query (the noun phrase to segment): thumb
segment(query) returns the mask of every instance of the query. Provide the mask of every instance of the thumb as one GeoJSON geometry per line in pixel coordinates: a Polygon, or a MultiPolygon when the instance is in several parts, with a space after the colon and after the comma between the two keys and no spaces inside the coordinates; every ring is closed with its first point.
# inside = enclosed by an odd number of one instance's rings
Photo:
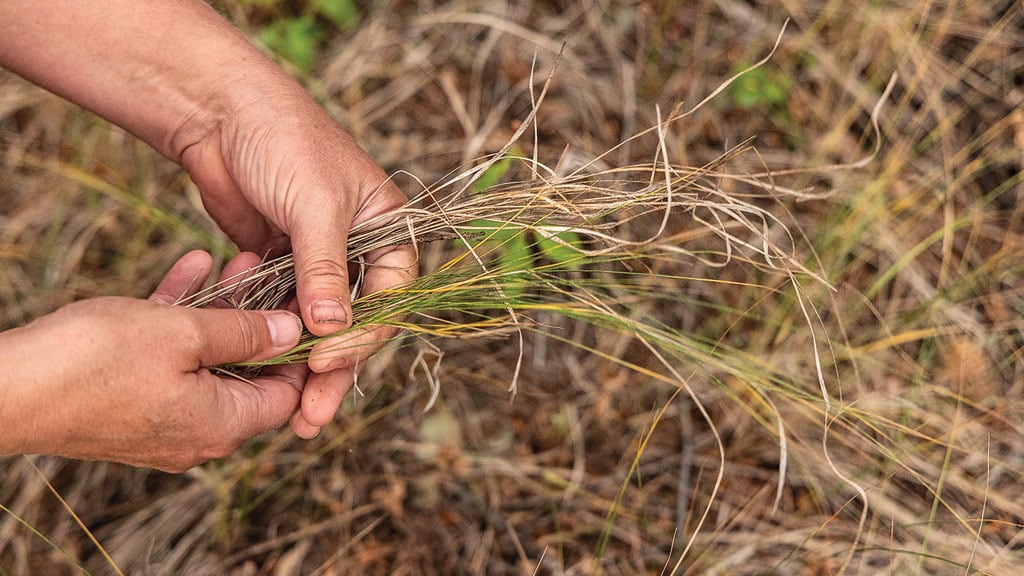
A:
{"type": "Polygon", "coordinates": [[[301,225],[290,231],[297,280],[296,295],[299,302],[302,316],[310,332],[319,336],[325,336],[347,328],[351,319],[351,312],[346,245],[348,228],[338,212],[336,218],[331,211],[316,207],[316,214],[305,214],[296,219],[301,225]]]}
{"type": "Polygon", "coordinates": [[[253,311],[230,309],[197,309],[179,308],[191,314],[192,341],[195,353],[202,367],[210,367],[229,363],[264,360],[286,352],[297,345],[302,332],[302,326],[298,317],[289,312],[280,310],[268,311],[253,311]]]}

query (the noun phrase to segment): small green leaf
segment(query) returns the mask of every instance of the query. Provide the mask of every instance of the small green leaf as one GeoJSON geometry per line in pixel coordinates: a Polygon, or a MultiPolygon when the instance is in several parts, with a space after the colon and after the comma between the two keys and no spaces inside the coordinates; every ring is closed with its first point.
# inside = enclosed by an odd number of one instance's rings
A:
{"type": "Polygon", "coordinates": [[[473,184],[473,189],[479,192],[495,186],[508,171],[511,166],[511,158],[506,156],[488,168],[473,184]]]}
{"type": "Polygon", "coordinates": [[[502,255],[499,261],[503,269],[520,269],[532,267],[533,256],[522,229],[504,224],[498,221],[482,219],[471,222],[472,227],[485,234],[485,241],[493,243],[499,247],[502,255]]]}
{"type": "Polygon", "coordinates": [[[541,234],[536,234],[537,238],[537,245],[543,255],[552,263],[558,265],[563,265],[579,257],[580,253],[576,248],[581,247],[581,241],[579,237],[575,232],[567,231],[553,235],[557,240],[552,238],[546,237],[541,234]]]}
{"type": "Polygon", "coordinates": [[[502,255],[500,261],[503,269],[512,270],[521,270],[533,267],[533,255],[522,232],[517,234],[511,234],[500,244],[502,251],[502,255]]]}
{"type": "Polygon", "coordinates": [[[477,231],[485,234],[485,240],[489,245],[496,246],[500,249],[500,254],[496,261],[497,267],[508,274],[502,284],[505,295],[510,299],[515,299],[522,295],[523,291],[522,282],[517,281],[516,276],[534,266],[534,258],[523,229],[511,227],[495,220],[479,219],[471,222],[471,226],[477,231]]]}
{"type": "Polygon", "coordinates": [[[352,0],[315,0],[315,6],[317,11],[326,18],[342,29],[347,29],[352,27],[357,21],[359,16],[359,12],[358,8],[352,0]]]}

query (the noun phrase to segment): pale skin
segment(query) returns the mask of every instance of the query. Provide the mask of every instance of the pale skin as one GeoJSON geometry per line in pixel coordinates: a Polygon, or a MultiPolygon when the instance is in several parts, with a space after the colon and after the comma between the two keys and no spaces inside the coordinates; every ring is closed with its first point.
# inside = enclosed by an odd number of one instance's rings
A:
{"type": "MultiPolygon", "coordinates": [[[[311,333],[326,337],[347,327],[351,320],[345,240],[352,225],[399,207],[406,199],[370,157],[287,74],[260,53],[236,29],[200,0],[5,0],[0,3],[0,65],[120,125],[187,170],[200,191],[206,210],[245,253],[228,267],[236,271],[255,263],[256,255],[291,249],[295,256],[298,284],[294,310],[311,333]]],[[[26,326],[0,334],[0,426],[0,454],[39,453],[115,461],[177,471],[230,452],[244,439],[289,422],[297,435],[312,438],[331,419],[351,386],[359,362],[374,351],[372,344],[349,354],[329,353],[331,339],[314,348],[309,364],[271,370],[252,386],[208,371],[218,364],[270,357],[296,344],[299,318],[287,311],[192,310],[168,305],[210,273],[208,256],[193,252],[178,262],[149,301],[118,298],[77,302],[26,326]]],[[[393,246],[369,255],[363,292],[399,285],[416,275],[416,258],[411,246],[393,246]]],[[[383,329],[365,336],[365,342],[380,342],[389,334],[383,329]]]]}

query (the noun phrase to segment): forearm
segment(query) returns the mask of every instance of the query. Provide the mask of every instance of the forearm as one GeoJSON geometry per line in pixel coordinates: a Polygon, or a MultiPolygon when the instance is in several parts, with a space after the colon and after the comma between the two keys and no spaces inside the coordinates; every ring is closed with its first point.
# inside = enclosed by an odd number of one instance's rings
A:
{"type": "Polygon", "coordinates": [[[268,94],[297,89],[293,81],[255,49],[243,35],[200,0],[3,0],[0,4],[0,65],[90,110],[127,129],[173,160],[179,160],[183,150],[216,130],[219,121],[234,110],[265,99],[268,94]]]}

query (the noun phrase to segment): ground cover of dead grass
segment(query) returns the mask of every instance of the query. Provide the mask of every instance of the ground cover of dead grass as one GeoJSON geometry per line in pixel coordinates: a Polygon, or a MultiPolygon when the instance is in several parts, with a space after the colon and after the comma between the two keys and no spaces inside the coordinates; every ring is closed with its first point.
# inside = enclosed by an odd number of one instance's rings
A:
{"type": "MultiPolygon", "coordinates": [[[[679,365],[715,428],[677,388],[621,366],[615,357],[651,368],[656,359],[633,339],[546,317],[552,329],[602,353],[585,353],[554,338],[529,337],[515,401],[506,392],[520,350],[512,339],[442,341],[439,402],[423,413],[432,391],[413,367],[416,348],[388,349],[364,370],[361,391],[316,441],[298,441],[285,432],[253,440],[238,455],[174,476],[106,464],[19,458],[0,461],[0,571],[8,573],[110,573],[113,569],[46,486],[49,481],[125,573],[253,574],[642,573],[742,574],[1013,573],[1021,570],[1024,349],[1024,193],[1020,179],[1024,139],[1024,14],[1019,3],[931,1],[878,3],[713,0],[701,2],[383,2],[362,7],[358,26],[331,30],[304,82],[389,171],[405,170],[430,183],[504,145],[530,111],[531,70],[557,69],[533,134],[518,145],[551,165],[579,166],[656,122],[656,111],[697,103],[736,71],[767,54],[786,17],[792,20],[770,63],[678,124],[666,136],[673,162],[700,167],[752,135],[757,150],[729,161],[729,174],[764,174],[775,186],[807,191],[805,199],[753,199],[802,234],[800,256],[828,281],[801,283],[814,311],[806,322],[784,276],[737,262],[724,267],[694,265],[664,291],[679,296],[636,305],[637,310],[726,352],[730,368],[679,365]],[[817,348],[830,404],[825,404],[814,367],[817,348]],[[880,138],[870,128],[878,103],[880,138]]],[[[204,216],[186,177],[147,148],[95,118],[6,75],[0,77],[0,327],[12,327],[75,299],[105,294],[144,295],[178,254],[198,246],[226,257],[228,244],[204,216]]],[[[225,2],[224,11],[251,33],[304,3],[271,8],[225,2]]],[[[652,160],[657,142],[638,139],[600,161],[607,168],[652,160]]],[[[749,189],[723,177],[719,188],[740,196],[749,189]]],[[[677,232],[694,231],[680,218],[677,232]]]]}

